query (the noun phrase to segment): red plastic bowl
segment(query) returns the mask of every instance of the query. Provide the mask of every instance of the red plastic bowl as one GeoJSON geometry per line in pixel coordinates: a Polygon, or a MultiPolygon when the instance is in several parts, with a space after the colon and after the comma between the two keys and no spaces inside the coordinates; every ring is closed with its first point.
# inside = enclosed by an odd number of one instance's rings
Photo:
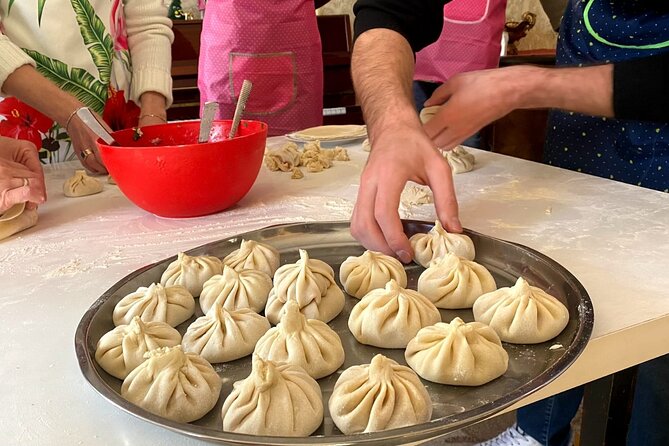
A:
{"type": "Polygon", "coordinates": [[[262,163],[267,133],[267,124],[256,121],[241,121],[236,138],[226,139],[231,124],[230,120],[214,121],[209,143],[197,144],[200,121],[179,122],[143,127],[141,136],[137,140],[133,128],[112,133],[119,146],[110,146],[98,139],[97,143],[105,165],[121,190],[131,201],[141,208],[159,216],[170,217],[195,217],[219,212],[235,204],[246,195],[257,177],[262,163]]]}

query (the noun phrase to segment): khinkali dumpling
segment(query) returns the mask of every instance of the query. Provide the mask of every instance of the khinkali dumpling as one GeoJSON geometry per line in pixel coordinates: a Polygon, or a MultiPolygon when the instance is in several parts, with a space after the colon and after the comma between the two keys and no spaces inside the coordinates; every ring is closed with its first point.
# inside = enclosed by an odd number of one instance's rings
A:
{"type": "Polygon", "coordinates": [[[405,353],[405,357],[409,366],[423,378],[427,380],[443,384],[470,386],[476,386],[484,384],[500,376],[506,372],[508,365],[508,354],[504,349],[499,338],[493,329],[484,324],[477,322],[464,323],[461,318],[455,318],[449,323],[439,323],[421,329],[413,340],[408,343],[405,353]]]}
{"type": "Polygon", "coordinates": [[[402,288],[394,280],[390,280],[383,289],[377,289],[373,290],[363,297],[352,309],[348,321],[348,326],[353,335],[360,343],[385,348],[404,348],[420,329],[441,321],[440,312],[430,300],[415,291],[402,288]]]}
{"type": "Polygon", "coordinates": [[[298,304],[291,300],[286,303],[284,313],[278,325],[266,332],[256,345],[254,353],[264,359],[297,365],[305,369],[309,375],[316,379],[332,374],[343,364],[345,355],[340,336],[325,323],[316,319],[307,319],[300,311],[298,304]]]}
{"type": "Polygon", "coordinates": [[[270,291],[272,287],[272,279],[264,272],[257,270],[243,270],[238,272],[228,265],[224,265],[222,274],[213,276],[205,282],[199,300],[200,307],[205,314],[214,306],[220,306],[231,311],[241,308],[248,308],[259,313],[265,306],[270,291]]]}
{"type": "Polygon", "coordinates": [[[0,240],[7,238],[19,232],[29,228],[37,224],[38,214],[36,209],[26,209],[26,203],[22,202],[14,205],[4,212],[0,214],[0,240]]]}
{"type": "Polygon", "coordinates": [[[271,277],[279,267],[280,255],[279,251],[273,247],[269,245],[251,240],[242,240],[239,248],[228,255],[223,259],[223,263],[233,268],[239,272],[246,269],[251,269],[263,271],[271,277]]]}
{"type": "Polygon", "coordinates": [[[408,367],[402,365],[378,353],[372,360],[371,364],[354,366],[345,370],[337,380],[329,401],[329,412],[336,426],[345,434],[381,431],[428,422],[432,414],[432,403],[428,393],[418,376],[408,367]]]}
{"type": "Polygon", "coordinates": [[[143,323],[139,316],[135,316],[129,325],[120,325],[101,337],[97,344],[95,355],[95,359],[105,371],[116,378],[123,379],[134,369],[145,360],[144,353],[162,347],[172,347],[180,344],[181,336],[178,331],[166,323],[157,321],[143,323]]]}
{"type": "Polygon", "coordinates": [[[173,285],[179,285],[183,286],[194,296],[199,296],[206,281],[215,275],[221,274],[223,265],[219,258],[212,256],[190,256],[182,252],[179,252],[176,260],[169,264],[167,268],[161,276],[161,283],[166,286],[173,285]]]}
{"type": "Polygon", "coordinates": [[[373,289],[383,288],[389,280],[394,279],[402,287],[406,287],[407,283],[407,276],[402,263],[398,260],[382,253],[367,250],[359,257],[350,256],[341,264],[340,271],[340,280],[347,293],[359,299],[373,289]]]}
{"type": "Polygon", "coordinates": [[[80,197],[100,193],[103,189],[102,183],[96,179],[86,174],[85,170],[76,170],[73,176],[67,179],[63,185],[63,192],[66,197],[80,197]]]}
{"type": "Polygon", "coordinates": [[[153,282],[149,287],[140,287],[134,292],[127,295],[116,304],[113,313],[113,321],[116,326],[130,323],[135,316],[139,316],[142,321],[147,322],[156,321],[165,322],[174,328],[194,315],[195,303],[193,296],[182,286],[164,286],[153,282]]]}
{"type": "Polygon", "coordinates": [[[277,270],[274,276],[274,286],[269,295],[265,312],[266,316],[272,324],[276,325],[284,312],[284,305],[289,300],[294,300],[299,304],[301,312],[309,319],[317,319],[328,322],[338,315],[344,307],[345,299],[343,292],[336,284],[334,277],[334,272],[330,266],[323,261],[309,258],[307,251],[300,250],[300,260],[293,264],[284,265],[277,270]]]}
{"type": "Polygon", "coordinates": [[[184,351],[198,354],[211,363],[218,363],[230,361],[246,356],[252,353],[258,340],[270,329],[270,325],[266,318],[247,308],[229,311],[219,306],[214,306],[203,316],[199,318],[190,325],[183,337],[182,346],[184,351]]]}
{"type": "Polygon", "coordinates": [[[556,298],[537,287],[532,286],[520,276],[514,286],[501,288],[495,291],[480,296],[473,305],[473,311],[475,320],[488,325],[496,331],[502,341],[511,343],[530,344],[540,343],[556,337],[567,325],[569,318],[568,309],[556,298]]]}
{"type": "Polygon", "coordinates": [[[450,252],[469,260],[475,259],[475,249],[472,240],[464,234],[450,233],[446,231],[437,219],[434,227],[427,233],[414,234],[409,240],[414,251],[414,261],[424,267],[428,267],[430,262],[444,256],[450,252]]]}
{"type": "Polygon", "coordinates": [[[471,308],[477,298],[481,295],[496,289],[496,284],[494,278],[486,268],[478,263],[461,258],[451,252],[445,256],[430,263],[429,267],[421,274],[418,281],[417,290],[435,304],[437,308],[452,309],[471,308]]]}
{"type": "Polygon", "coordinates": [[[323,406],[321,390],[317,382],[301,367],[289,364],[277,363],[253,355],[251,374],[245,379],[234,383],[232,392],[225,400],[222,409],[223,431],[255,435],[301,437],[309,436],[319,427],[323,419],[323,406]]]}
{"type": "Polygon", "coordinates": [[[474,155],[470,153],[462,146],[459,145],[452,149],[447,151],[442,151],[442,155],[448,162],[451,168],[452,172],[456,174],[468,172],[474,169],[475,159],[474,155]]]}
{"type": "Polygon", "coordinates": [[[130,402],[150,412],[177,422],[191,422],[201,418],[215,406],[219,396],[222,384],[221,379],[209,362],[196,354],[183,352],[179,346],[156,349],[146,354],[148,358],[128,375],[121,388],[121,395],[130,402]]]}

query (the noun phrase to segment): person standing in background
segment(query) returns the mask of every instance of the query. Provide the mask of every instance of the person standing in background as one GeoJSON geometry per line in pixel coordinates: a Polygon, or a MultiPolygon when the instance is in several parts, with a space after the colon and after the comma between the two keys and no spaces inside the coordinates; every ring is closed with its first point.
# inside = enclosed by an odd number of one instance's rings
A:
{"type": "MultiPolygon", "coordinates": [[[[501,50],[501,42],[505,22],[506,0],[460,0],[447,3],[444,8],[444,25],[437,41],[416,53],[413,87],[414,97],[418,113],[424,108],[424,103],[441,84],[458,73],[498,67],[501,50]]],[[[482,143],[479,132],[463,142],[464,145],[481,148],[482,143]]]]}
{"type": "Polygon", "coordinates": [[[209,0],[206,4],[201,41],[198,72],[198,83],[202,107],[205,102],[214,101],[219,103],[218,119],[231,119],[243,81],[247,79],[252,82],[253,88],[246,106],[244,117],[267,122],[269,135],[280,135],[301,129],[321,125],[323,108],[323,67],[321,42],[316,20],[315,9],[324,5],[328,1],[300,0],[269,0],[261,3],[243,0],[209,0]]]}
{"type": "Polygon", "coordinates": [[[92,172],[106,173],[95,143],[97,137],[76,117],[76,110],[85,105],[102,116],[112,129],[163,123],[166,119],[166,109],[172,102],[171,57],[172,30],[164,0],[91,0],[35,2],[0,0],[0,93],[7,98],[0,100],[0,135],[26,139],[35,145],[44,164],[79,158],[83,166],[92,172]]]}

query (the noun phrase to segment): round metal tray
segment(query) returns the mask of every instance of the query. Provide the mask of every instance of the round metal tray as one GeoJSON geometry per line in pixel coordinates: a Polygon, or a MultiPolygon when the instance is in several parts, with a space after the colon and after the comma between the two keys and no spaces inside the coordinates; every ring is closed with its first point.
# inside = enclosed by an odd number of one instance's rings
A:
{"type": "MultiPolygon", "coordinates": [[[[319,380],[323,395],[325,415],[323,424],[312,436],[304,438],[255,436],[222,431],[220,409],[234,382],[245,378],[250,372],[250,356],[232,362],[214,365],[223,382],[220,399],[215,408],[203,418],[193,423],[178,423],[150,413],[126,401],[120,394],[121,381],[105,373],[93,359],[97,342],[105,333],[114,328],[112,317],[113,308],[122,297],[138,288],[160,280],[161,275],[174,256],[134,272],[116,283],[98,299],[84,315],[76,331],[75,344],[79,364],[84,376],[95,389],[112,404],[142,419],[183,434],[206,440],[237,445],[302,445],[306,444],[369,445],[403,444],[431,439],[481,420],[498,412],[547,384],[561,374],[584,350],[592,331],[594,314],[592,304],[585,289],[569,271],[546,256],[526,247],[465,230],[476,246],[476,261],[487,267],[496,279],[498,287],[511,286],[520,274],[533,285],[538,286],[561,300],[569,309],[570,321],[562,333],[549,342],[533,345],[503,344],[509,355],[509,368],[503,376],[480,387],[457,387],[423,381],[433,400],[433,413],[431,421],[419,425],[368,434],[344,435],[337,429],[329,415],[327,403],[339,374],[348,367],[369,362],[375,354],[381,353],[405,365],[403,349],[382,349],[359,344],[348,330],[347,321],[351,309],[358,300],[347,295],[345,310],[329,324],[342,338],[346,356],[345,362],[336,373],[319,380]]],[[[348,256],[361,254],[364,250],[350,235],[348,222],[281,225],[250,232],[199,247],[187,252],[191,255],[213,255],[221,258],[237,248],[242,239],[251,239],[271,244],[280,251],[282,264],[295,262],[299,258],[298,249],[307,249],[311,257],[323,260],[333,267],[337,281],[339,266],[348,256]]],[[[409,235],[430,230],[432,223],[404,220],[405,232],[409,235]]],[[[441,310],[442,320],[448,322],[457,315],[466,321],[473,321],[472,310],[441,310]]],[[[410,288],[414,290],[423,267],[414,264],[406,266],[410,288]]],[[[188,325],[202,313],[198,304],[196,316],[176,328],[183,334],[188,325]]]]}

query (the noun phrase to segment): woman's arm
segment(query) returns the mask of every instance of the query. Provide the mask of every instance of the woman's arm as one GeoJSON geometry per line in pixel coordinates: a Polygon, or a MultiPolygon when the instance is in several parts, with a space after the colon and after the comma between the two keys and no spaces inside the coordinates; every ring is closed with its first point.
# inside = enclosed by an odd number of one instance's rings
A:
{"type": "Polygon", "coordinates": [[[141,106],[140,125],[147,125],[161,123],[166,117],[166,109],[172,104],[171,51],[171,45],[173,41],[172,22],[168,16],[168,8],[162,0],[126,0],[124,10],[127,28],[128,44],[133,68],[131,89],[129,98],[141,106]]]}

